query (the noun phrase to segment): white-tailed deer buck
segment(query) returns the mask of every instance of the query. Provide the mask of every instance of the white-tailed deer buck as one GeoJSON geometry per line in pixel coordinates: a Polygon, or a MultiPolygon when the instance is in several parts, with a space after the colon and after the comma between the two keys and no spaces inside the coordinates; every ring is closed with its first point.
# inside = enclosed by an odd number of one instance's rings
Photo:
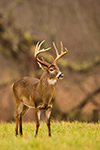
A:
{"type": "Polygon", "coordinates": [[[61,46],[61,53],[60,55],[53,41],[53,45],[56,52],[57,57],[54,59],[51,55],[53,62],[50,64],[47,62],[42,58],[41,59],[37,56],[41,53],[49,50],[50,48],[40,50],[41,45],[45,42],[43,40],[39,45],[39,42],[38,42],[35,49],[35,53],[34,55],[39,65],[44,71],[40,79],[40,80],[36,78],[30,77],[24,77],[15,82],[12,86],[13,90],[13,92],[16,102],[16,125],[15,134],[17,137],[18,133],[18,125],[19,127],[19,131],[21,136],[22,134],[22,116],[27,112],[29,108],[35,108],[36,126],[36,130],[35,137],[37,136],[38,130],[40,123],[40,114],[42,109],[44,109],[46,113],[47,124],[48,130],[48,135],[51,136],[50,124],[50,120],[52,108],[55,97],[55,90],[56,84],[58,79],[62,79],[64,75],[62,73],[59,69],[56,63],[58,59],[59,59],[69,51],[65,48],[65,50],[63,53],[63,46],[62,42],[60,42],[61,46]]]}

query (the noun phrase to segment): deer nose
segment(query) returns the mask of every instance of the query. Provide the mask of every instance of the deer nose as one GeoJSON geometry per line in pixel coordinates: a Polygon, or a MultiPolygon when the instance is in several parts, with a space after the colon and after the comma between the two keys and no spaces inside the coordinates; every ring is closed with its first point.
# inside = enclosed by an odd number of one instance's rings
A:
{"type": "Polygon", "coordinates": [[[63,79],[64,75],[62,72],[59,72],[57,76],[58,79],[63,79]]]}
{"type": "Polygon", "coordinates": [[[63,79],[64,75],[62,72],[59,76],[59,79],[63,79]]]}

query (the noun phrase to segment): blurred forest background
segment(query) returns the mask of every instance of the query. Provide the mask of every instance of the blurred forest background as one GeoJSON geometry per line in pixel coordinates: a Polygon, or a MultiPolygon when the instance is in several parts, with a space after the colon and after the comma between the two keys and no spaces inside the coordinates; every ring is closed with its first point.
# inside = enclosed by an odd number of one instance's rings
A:
{"type": "MultiPolygon", "coordinates": [[[[80,0],[26,0],[0,0],[0,121],[7,121],[7,122],[15,120],[15,102],[12,93],[11,86],[14,81],[24,76],[40,77],[42,72],[38,66],[33,56],[35,47],[37,41],[46,40],[43,46],[47,47],[51,46],[52,49],[49,53],[45,53],[43,56],[46,60],[50,62],[48,55],[50,54],[55,56],[54,50],[52,46],[52,42],[53,40],[56,44],[58,49],[60,50],[60,46],[59,41],[61,40],[66,48],[67,47],[69,51],[68,54],[58,61],[58,65],[60,69],[65,75],[63,80],[58,81],[56,92],[56,102],[55,102],[52,114],[52,118],[60,120],[68,120],[93,121],[98,121],[100,114],[100,48],[100,0],[86,0],[88,1],[80,0]]],[[[24,116],[24,121],[34,121],[34,110],[32,109],[24,116]]]]}

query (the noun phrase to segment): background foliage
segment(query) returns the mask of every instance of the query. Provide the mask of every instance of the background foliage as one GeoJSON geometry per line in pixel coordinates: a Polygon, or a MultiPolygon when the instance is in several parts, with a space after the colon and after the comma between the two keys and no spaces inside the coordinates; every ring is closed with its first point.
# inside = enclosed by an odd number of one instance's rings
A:
{"type": "MultiPolygon", "coordinates": [[[[93,119],[93,110],[97,110],[99,113],[100,105],[100,41],[100,21],[99,17],[100,11],[100,0],[90,0],[86,1],[82,0],[61,0],[63,1],[57,0],[50,1],[48,0],[28,0],[23,1],[19,0],[2,0],[0,3],[0,120],[5,121],[9,121],[14,120],[15,116],[15,104],[12,93],[11,89],[11,85],[13,82],[21,77],[26,76],[40,77],[41,73],[42,73],[37,64],[33,56],[35,46],[37,42],[45,39],[46,41],[43,46],[46,47],[52,46],[52,50],[44,55],[43,56],[47,61],[51,62],[48,56],[50,54],[55,56],[55,54],[52,45],[52,41],[54,41],[60,50],[59,40],[63,41],[64,46],[68,48],[69,52],[65,57],[58,61],[58,64],[65,76],[63,80],[58,82],[56,93],[56,103],[52,115],[53,119],[64,120],[75,120],[75,119],[83,121],[85,120],[90,121],[93,119]]],[[[34,115],[32,110],[24,117],[24,121],[29,121],[34,120],[34,115]]]]}

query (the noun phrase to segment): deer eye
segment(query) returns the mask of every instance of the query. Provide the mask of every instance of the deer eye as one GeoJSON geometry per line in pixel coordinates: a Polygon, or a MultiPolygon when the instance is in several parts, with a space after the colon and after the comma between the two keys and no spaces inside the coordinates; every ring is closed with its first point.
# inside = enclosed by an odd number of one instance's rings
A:
{"type": "Polygon", "coordinates": [[[51,67],[50,71],[52,72],[53,70],[51,67]]]}

